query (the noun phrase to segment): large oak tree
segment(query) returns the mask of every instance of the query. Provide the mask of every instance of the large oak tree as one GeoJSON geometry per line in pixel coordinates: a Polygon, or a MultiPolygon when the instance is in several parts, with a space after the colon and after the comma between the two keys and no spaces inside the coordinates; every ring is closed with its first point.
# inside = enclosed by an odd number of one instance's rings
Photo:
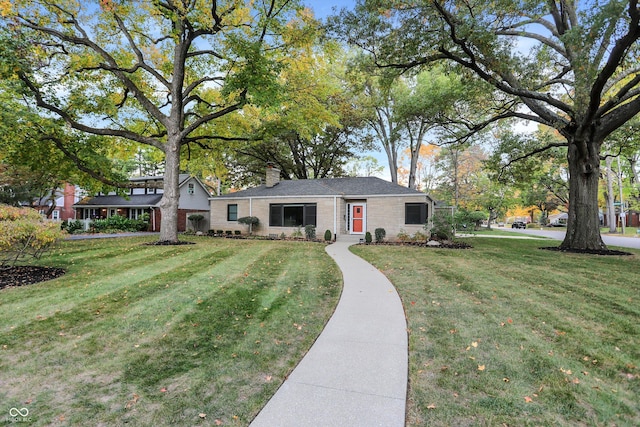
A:
{"type": "Polygon", "coordinates": [[[212,123],[250,103],[262,103],[277,98],[277,75],[281,68],[280,59],[288,47],[304,41],[304,23],[293,14],[299,7],[294,0],[260,0],[249,2],[234,0],[174,0],[26,1],[18,0],[2,7],[4,26],[14,42],[3,44],[3,61],[13,61],[2,68],[20,80],[39,108],[65,120],[69,127],[80,133],[109,137],[110,143],[127,140],[154,147],[164,153],[165,167],[163,195],[160,205],[162,216],[160,240],[177,242],[178,184],[181,149],[191,143],[210,147],[213,141],[226,139],[212,123]]]}
{"type": "MultiPolygon", "coordinates": [[[[566,237],[560,248],[602,250],[607,248],[600,237],[598,207],[598,186],[601,146],[607,137],[640,111],[640,68],[637,60],[640,31],[640,11],[636,0],[582,1],[562,0],[558,1],[508,0],[482,1],[442,0],[369,0],[358,2],[355,12],[342,12],[342,33],[352,42],[369,51],[379,65],[404,69],[420,68],[436,61],[447,61],[469,71],[495,88],[496,93],[514,100],[510,111],[496,114],[494,120],[515,117],[539,123],[554,128],[564,137],[570,174],[569,215],[566,237]]],[[[538,153],[556,145],[552,145],[535,149],[538,153]]],[[[473,130],[484,127],[486,121],[473,130]]]]}

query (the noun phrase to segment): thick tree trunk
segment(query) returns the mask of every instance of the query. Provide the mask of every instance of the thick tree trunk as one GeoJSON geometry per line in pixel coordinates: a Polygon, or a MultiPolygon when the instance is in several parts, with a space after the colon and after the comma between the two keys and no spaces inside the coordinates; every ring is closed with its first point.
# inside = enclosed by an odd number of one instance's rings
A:
{"type": "Polygon", "coordinates": [[[598,205],[599,164],[600,164],[599,153],[600,144],[592,140],[586,141],[570,141],[567,155],[569,168],[569,206],[566,236],[559,248],[569,250],[606,250],[607,248],[600,235],[600,223],[598,205]]]}
{"type": "Polygon", "coordinates": [[[178,224],[179,188],[180,154],[180,145],[176,142],[168,142],[165,152],[165,170],[163,186],[163,195],[159,205],[161,212],[160,241],[178,242],[178,224]]]}

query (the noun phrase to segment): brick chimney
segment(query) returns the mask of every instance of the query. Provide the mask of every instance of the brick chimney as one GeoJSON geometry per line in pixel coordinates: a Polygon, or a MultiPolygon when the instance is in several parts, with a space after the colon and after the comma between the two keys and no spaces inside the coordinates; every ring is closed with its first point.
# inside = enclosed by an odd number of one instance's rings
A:
{"type": "Polygon", "coordinates": [[[267,188],[269,188],[273,187],[279,183],[280,177],[280,170],[276,168],[274,168],[272,164],[268,164],[267,166],[266,173],[266,177],[265,184],[267,188]]]}

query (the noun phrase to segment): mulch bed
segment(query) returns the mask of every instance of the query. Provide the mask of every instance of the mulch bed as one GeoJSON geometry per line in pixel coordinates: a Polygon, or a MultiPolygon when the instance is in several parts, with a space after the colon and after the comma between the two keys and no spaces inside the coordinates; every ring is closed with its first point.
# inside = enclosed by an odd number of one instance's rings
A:
{"type": "Polygon", "coordinates": [[[67,272],[61,268],[30,266],[12,266],[14,267],[2,268],[0,270],[0,289],[7,287],[14,287],[33,284],[53,279],[63,275],[67,272]]]}
{"type": "Polygon", "coordinates": [[[163,241],[158,241],[147,243],[145,243],[145,245],[154,246],[158,246],[156,245],[163,246],[186,245],[196,244],[194,243],[196,242],[182,241],[175,241],[165,240],[163,241]]]}
{"type": "Polygon", "coordinates": [[[566,249],[559,247],[541,247],[538,249],[569,253],[588,254],[592,255],[611,256],[613,255],[618,256],[629,256],[634,254],[627,252],[615,250],[602,250],[580,249],[566,249]]]}
{"type": "Polygon", "coordinates": [[[431,246],[426,243],[428,242],[397,242],[365,243],[361,244],[374,245],[379,245],[402,246],[413,246],[429,248],[442,249],[470,249],[474,247],[466,242],[456,241],[440,241],[440,246],[431,246]]]}

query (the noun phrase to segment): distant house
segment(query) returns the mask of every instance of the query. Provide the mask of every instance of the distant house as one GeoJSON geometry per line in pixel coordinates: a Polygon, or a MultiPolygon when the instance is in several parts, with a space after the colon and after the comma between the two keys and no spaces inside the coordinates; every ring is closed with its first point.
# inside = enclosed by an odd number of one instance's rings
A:
{"type": "MultiPolygon", "coordinates": [[[[134,177],[130,181],[137,184],[137,188],[131,188],[128,195],[122,196],[113,193],[84,198],[73,206],[76,212],[76,219],[100,219],[117,215],[132,219],[139,219],[144,213],[149,214],[151,231],[159,231],[161,218],[159,203],[163,194],[163,177],[134,177]]],[[[204,231],[208,229],[207,221],[209,214],[209,201],[210,193],[204,184],[198,179],[187,174],[180,174],[179,179],[180,195],[178,217],[178,231],[185,231],[191,227],[187,217],[192,214],[201,214],[206,218],[201,223],[200,228],[204,231]]]]}
{"type": "Polygon", "coordinates": [[[30,206],[38,210],[42,215],[50,212],[47,218],[58,221],[63,221],[75,218],[75,212],[72,206],[80,200],[79,193],[80,195],[81,190],[69,183],[65,183],[63,188],[56,189],[51,196],[42,198],[37,200],[34,200],[30,206]],[[55,201],[55,206],[51,210],[51,206],[55,201]]]}
{"type": "Polygon", "coordinates": [[[548,226],[566,226],[567,224],[568,214],[566,213],[559,213],[557,214],[549,215],[548,220],[548,226]]]}
{"type": "Polygon", "coordinates": [[[273,168],[268,168],[265,185],[211,198],[210,228],[216,230],[237,230],[246,231],[246,226],[238,223],[238,218],[249,216],[259,217],[260,225],[254,232],[261,235],[290,235],[297,229],[310,224],[315,226],[319,238],[328,229],[336,236],[345,235],[363,235],[368,231],[374,234],[375,228],[384,228],[388,239],[392,241],[401,230],[411,235],[417,231],[424,232],[424,226],[431,218],[433,211],[433,200],[424,193],[373,177],[341,178],[306,180],[279,180],[280,170],[273,168]]]}

